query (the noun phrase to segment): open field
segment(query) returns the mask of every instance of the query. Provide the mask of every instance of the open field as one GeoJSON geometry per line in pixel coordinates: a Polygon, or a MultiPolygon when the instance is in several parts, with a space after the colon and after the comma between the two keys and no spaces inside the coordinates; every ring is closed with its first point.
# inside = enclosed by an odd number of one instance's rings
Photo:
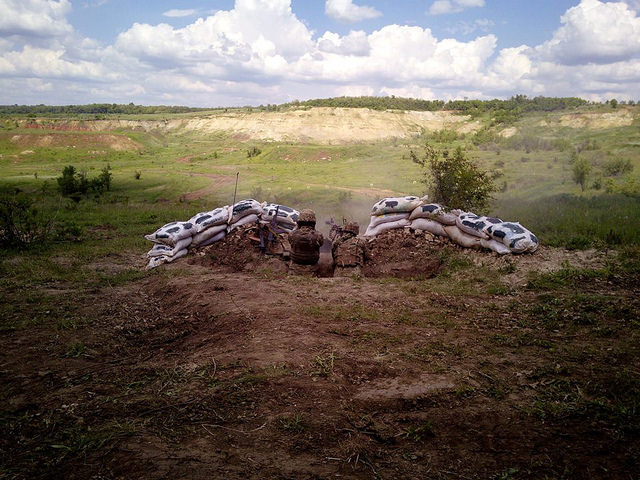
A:
{"type": "Polygon", "coordinates": [[[439,115],[432,125],[403,113],[313,109],[290,115],[217,112],[139,119],[0,118],[0,193],[30,197],[43,219],[53,219],[56,237],[25,250],[3,250],[0,254],[0,423],[0,478],[443,478],[636,478],[640,467],[640,378],[638,329],[640,314],[640,108],[589,107],[581,111],[527,115],[511,125],[490,127],[491,119],[439,115]],[[414,275],[354,278],[301,278],[285,275],[281,260],[259,257],[250,247],[225,244],[151,271],[143,271],[148,244],[143,235],[172,220],[186,220],[196,212],[231,203],[238,171],[238,199],[249,197],[317,210],[322,230],[326,220],[349,218],[366,225],[371,205],[381,197],[422,192],[420,168],[409,160],[408,150],[419,151],[425,139],[445,148],[464,144],[482,167],[503,172],[492,213],[520,222],[539,236],[543,247],[533,255],[501,257],[442,244],[426,248],[409,232],[392,246],[394,261],[411,263],[414,275]],[[108,164],[113,175],[111,191],[75,202],[57,195],[56,179],[69,164],[95,178],[108,164]],[[585,192],[572,179],[571,152],[577,150],[592,168],[585,192]]]}

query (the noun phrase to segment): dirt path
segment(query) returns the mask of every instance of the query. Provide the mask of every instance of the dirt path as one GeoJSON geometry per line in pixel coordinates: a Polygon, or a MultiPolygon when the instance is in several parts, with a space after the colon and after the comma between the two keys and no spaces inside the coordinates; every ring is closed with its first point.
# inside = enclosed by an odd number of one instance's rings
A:
{"type": "Polygon", "coordinates": [[[208,178],[212,180],[209,185],[201,189],[187,193],[183,197],[185,201],[192,201],[206,196],[214,192],[221,187],[234,181],[234,177],[226,175],[217,174],[195,173],[189,173],[189,176],[195,176],[208,178]]]}

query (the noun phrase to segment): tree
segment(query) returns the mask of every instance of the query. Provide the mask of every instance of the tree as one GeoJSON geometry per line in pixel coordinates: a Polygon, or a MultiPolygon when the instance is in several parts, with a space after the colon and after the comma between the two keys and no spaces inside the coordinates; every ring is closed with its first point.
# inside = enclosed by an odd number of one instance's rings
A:
{"type": "Polygon", "coordinates": [[[575,154],[573,157],[572,168],[573,178],[576,184],[581,185],[581,189],[584,193],[586,187],[588,178],[592,168],[590,162],[586,159],[575,154]]]}
{"type": "Polygon", "coordinates": [[[469,159],[461,147],[457,147],[452,155],[448,150],[437,150],[429,144],[425,144],[423,156],[418,156],[414,151],[409,152],[413,162],[419,164],[424,169],[422,182],[427,188],[433,200],[451,208],[480,211],[487,209],[492,198],[492,194],[497,191],[495,181],[502,173],[493,174],[482,170],[469,159]]]}

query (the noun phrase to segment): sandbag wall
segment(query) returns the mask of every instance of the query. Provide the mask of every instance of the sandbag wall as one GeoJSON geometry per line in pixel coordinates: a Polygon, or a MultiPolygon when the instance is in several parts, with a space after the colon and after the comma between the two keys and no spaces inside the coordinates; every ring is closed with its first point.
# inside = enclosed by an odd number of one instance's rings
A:
{"type": "Polygon", "coordinates": [[[281,205],[257,201],[253,199],[246,199],[229,206],[219,207],[211,211],[199,212],[187,221],[178,221],[169,223],[161,227],[153,233],[144,237],[155,244],[147,254],[149,261],[147,269],[154,268],[162,264],[171,262],[186,255],[190,248],[207,246],[223,239],[226,235],[242,225],[253,223],[268,223],[275,222],[280,228],[291,231],[295,229],[299,214],[297,210],[281,205]]]}
{"type": "Polygon", "coordinates": [[[539,245],[537,237],[517,222],[505,222],[498,218],[474,215],[474,213],[457,210],[449,210],[444,206],[434,203],[426,203],[426,199],[408,195],[407,197],[384,198],[373,205],[369,225],[364,236],[375,236],[387,230],[407,227],[416,230],[425,231],[438,236],[447,237],[460,246],[467,248],[487,248],[499,254],[535,252],[539,245]]]}

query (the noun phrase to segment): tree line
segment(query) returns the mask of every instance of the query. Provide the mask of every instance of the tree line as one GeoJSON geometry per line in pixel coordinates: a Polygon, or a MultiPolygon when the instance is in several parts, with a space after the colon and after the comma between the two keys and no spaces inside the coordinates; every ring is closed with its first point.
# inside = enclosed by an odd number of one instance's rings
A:
{"type": "Polygon", "coordinates": [[[84,105],[62,105],[58,106],[41,104],[37,105],[0,105],[0,114],[9,115],[23,114],[30,115],[42,114],[53,115],[106,114],[153,114],[186,113],[210,110],[212,108],[204,108],[180,106],[150,106],[136,105],[132,103],[126,104],[117,104],[96,103],[84,105]]]}

